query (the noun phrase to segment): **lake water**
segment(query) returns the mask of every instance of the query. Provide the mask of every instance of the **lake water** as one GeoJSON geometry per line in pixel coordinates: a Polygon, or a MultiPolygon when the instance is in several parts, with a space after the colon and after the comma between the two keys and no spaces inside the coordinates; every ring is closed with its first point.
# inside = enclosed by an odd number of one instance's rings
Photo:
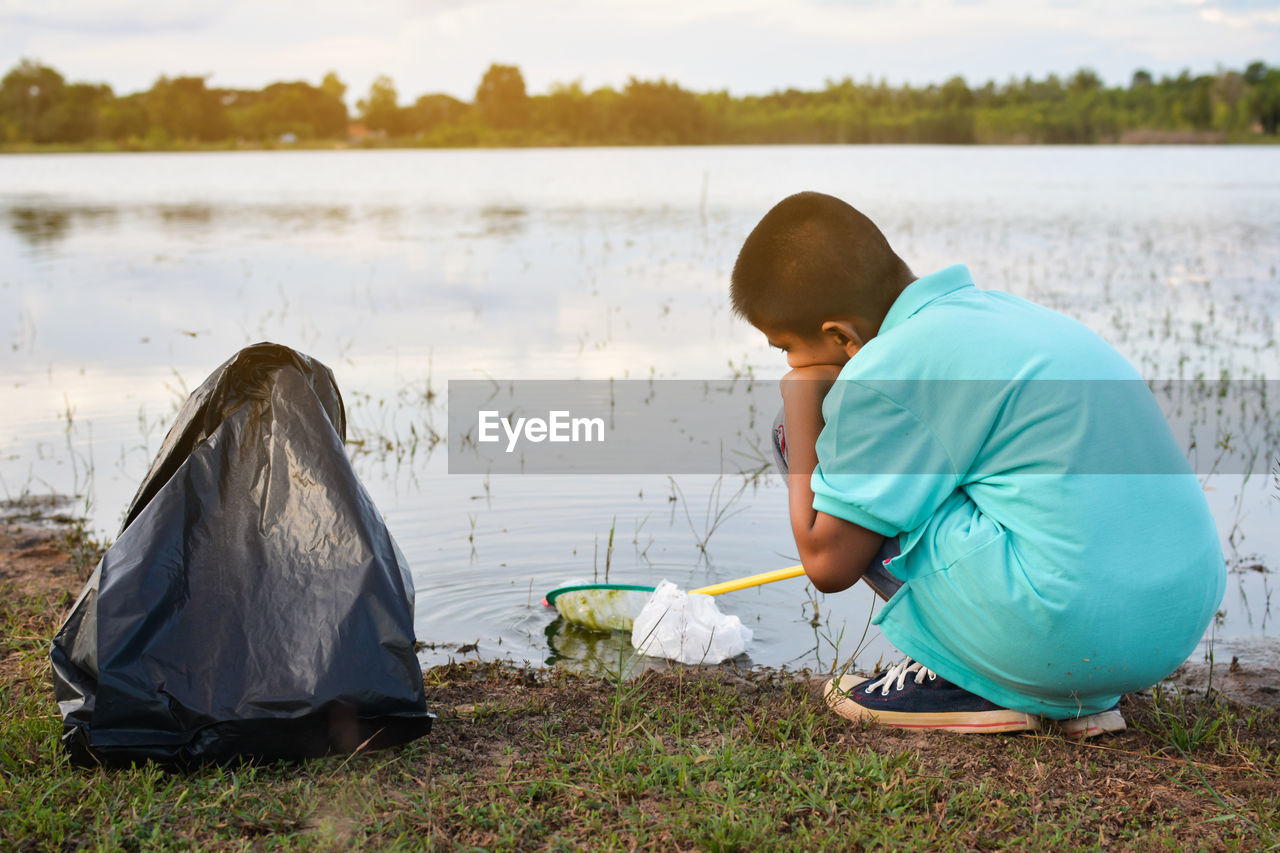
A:
{"type": "MultiPolygon", "coordinates": [[[[565,578],[609,574],[613,581],[699,585],[795,563],[781,478],[768,472],[740,491],[741,477],[449,475],[445,447],[424,438],[444,428],[446,382],[461,379],[778,379],[786,364],[727,308],[727,276],[742,238],[772,203],[799,189],[819,189],[846,198],[876,220],[918,274],[964,261],[980,284],[1031,298],[1092,325],[1152,380],[1246,384],[1280,379],[1280,148],[740,147],[489,151],[378,151],[10,156],[0,158],[0,315],[5,339],[0,407],[0,485],[5,495],[74,493],[99,532],[110,537],[184,395],[237,348],[264,339],[290,345],[332,366],[349,408],[355,464],[414,568],[418,632],[428,664],[457,656],[456,645],[478,642],[480,656],[605,668],[632,664],[621,640],[563,628],[539,603],[542,593],[565,578]]],[[[1280,558],[1280,472],[1246,427],[1244,442],[1262,461],[1231,467],[1242,436],[1220,452],[1207,438],[1194,453],[1233,568],[1217,636],[1274,636],[1270,596],[1280,558]]],[[[824,596],[795,580],[724,597],[719,604],[755,629],[751,663],[826,668],[856,652],[874,602],[866,591],[824,596]]],[[[894,653],[872,630],[856,656],[863,667],[894,653]]]]}

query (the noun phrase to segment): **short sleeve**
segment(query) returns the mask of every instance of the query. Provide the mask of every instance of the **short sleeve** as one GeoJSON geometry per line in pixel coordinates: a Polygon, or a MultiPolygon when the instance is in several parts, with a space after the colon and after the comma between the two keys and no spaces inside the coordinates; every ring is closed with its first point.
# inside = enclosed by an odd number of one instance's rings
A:
{"type": "Polygon", "coordinates": [[[823,403],[825,426],[816,443],[818,462],[811,479],[815,509],[887,536],[913,530],[925,523],[956,489],[962,478],[948,451],[931,429],[908,408],[877,389],[858,381],[837,380],[823,403]]]}

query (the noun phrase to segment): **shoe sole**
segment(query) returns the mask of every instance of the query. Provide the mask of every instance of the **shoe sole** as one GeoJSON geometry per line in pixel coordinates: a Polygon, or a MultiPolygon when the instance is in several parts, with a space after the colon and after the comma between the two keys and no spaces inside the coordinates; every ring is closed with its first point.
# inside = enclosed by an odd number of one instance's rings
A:
{"type": "Polygon", "coordinates": [[[907,729],[936,730],[964,733],[994,733],[1041,730],[1043,726],[1040,716],[1006,709],[988,711],[921,713],[878,712],[864,707],[848,698],[847,694],[868,679],[847,675],[827,682],[824,688],[824,701],[837,714],[854,721],[870,720],[878,724],[907,729]]]}
{"type": "Polygon", "coordinates": [[[1106,711],[1073,719],[1058,721],[1057,725],[1062,735],[1068,738],[1080,740],[1111,732],[1126,730],[1126,723],[1119,709],[1111,709],[1106,711]]]}

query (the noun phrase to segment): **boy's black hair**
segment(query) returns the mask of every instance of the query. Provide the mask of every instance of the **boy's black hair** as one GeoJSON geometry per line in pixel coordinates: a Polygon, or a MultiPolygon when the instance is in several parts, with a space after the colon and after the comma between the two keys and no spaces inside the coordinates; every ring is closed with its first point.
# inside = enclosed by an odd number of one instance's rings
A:
{"type": "Polygon", "coordinates": [[[823,322],[836,316],[857,316],[878,324],[904,286],[912,279],[910,269],[892,250],[883,234],[870,219],[839,198],[816,192],[801,192],[783,199],[764,216],[744,242],[732,271],[730,293],[734,311],[751,323],[803,335],[816,335],[823,322]]]}

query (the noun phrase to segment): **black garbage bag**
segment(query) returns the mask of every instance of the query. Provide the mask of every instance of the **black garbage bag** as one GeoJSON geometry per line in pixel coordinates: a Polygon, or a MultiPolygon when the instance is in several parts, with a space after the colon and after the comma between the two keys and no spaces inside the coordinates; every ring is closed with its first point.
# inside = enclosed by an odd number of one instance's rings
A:
{"type": "Polygon", "coordinates": [[[146,760],[182,765],[250,759],[295,759],[406,742],[429,731],[421,669],[414,652],[412,585],[405,561],[344,453],[345,413],[330,369],[284,346],[260,342],[225,362],[188,398],[129,508],[119,536],[104,555],[54,640],[51,653],[56,696],[64,721],[64,743],[77,763],[118,764],[146,760]]]}

